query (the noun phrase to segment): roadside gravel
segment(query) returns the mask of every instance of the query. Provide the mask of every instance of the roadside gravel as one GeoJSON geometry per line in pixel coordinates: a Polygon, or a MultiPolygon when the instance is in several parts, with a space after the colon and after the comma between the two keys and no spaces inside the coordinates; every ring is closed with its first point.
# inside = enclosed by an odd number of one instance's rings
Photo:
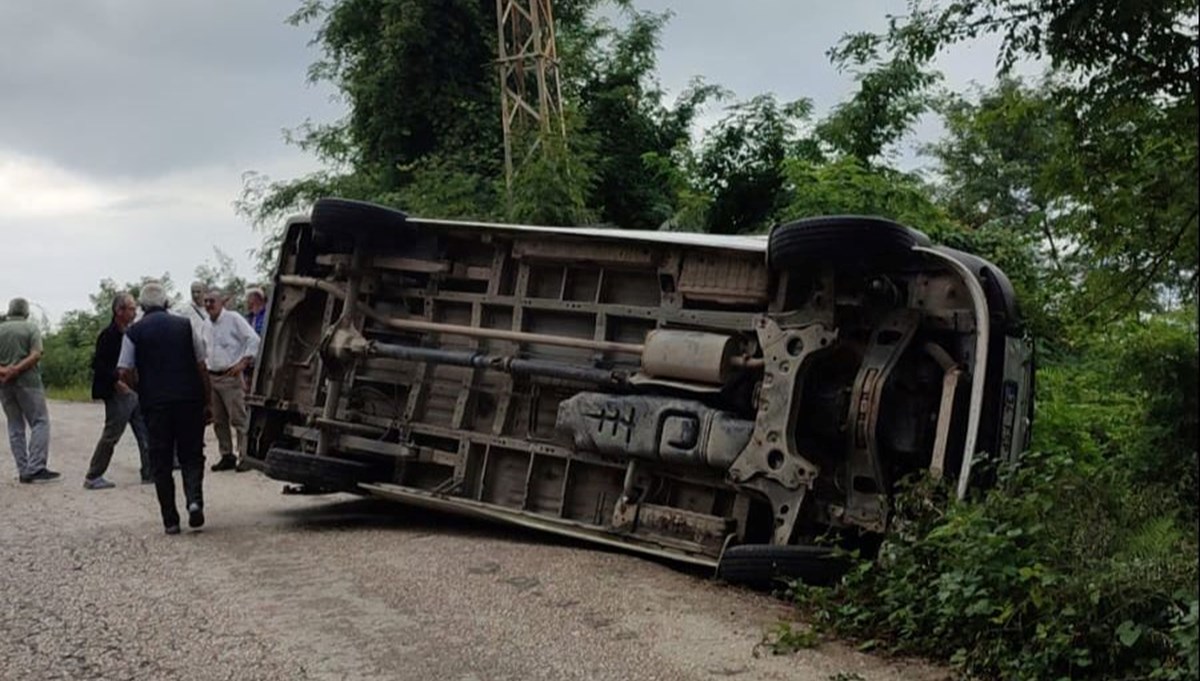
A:
{"type": "Polygon", "coordinates": [[[945,679],[942,669],[872,657],[831,642],[786,658],[753,653],[765,629],[790,613],[784,605],[765,596],[716,584],[700,575],[637,557],[350,496],[300,497],[280,495],[281,485],[256,473],[206,473],[207,527],[172,538],[161,533],[152,486],[138,484],[136,454],[129,434],[120,442],[109,476],[119,487],[101,491],[81,490],[82,475],[103,418],[100,404],[52,403],[51,467],[64,472],[64,481],[45,485],[18,485],[4,442],[0,479],[0,679],[453,679],[457,681],[603,679],[782,679],[826,681],[842,674],[869,680],[945,679]]]}

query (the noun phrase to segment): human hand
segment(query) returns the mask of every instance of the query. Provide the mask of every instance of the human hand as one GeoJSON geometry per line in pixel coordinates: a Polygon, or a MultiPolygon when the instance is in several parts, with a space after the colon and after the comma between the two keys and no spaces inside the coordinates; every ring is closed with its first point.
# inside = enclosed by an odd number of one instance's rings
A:
{"type": "Polygon", "coordinates": [[[127,385],[124,381],[118,380],[115,385],[115,390],[118,395],[126,395],[132,392],[131,388],[127,385]]]}
{"type": "Polygon", "coordinates": [[[242,360],[236,363],[225,372],[225,376],[230,377],[236,377],[242,374],[246,366],[246,360],[242,360]]]}

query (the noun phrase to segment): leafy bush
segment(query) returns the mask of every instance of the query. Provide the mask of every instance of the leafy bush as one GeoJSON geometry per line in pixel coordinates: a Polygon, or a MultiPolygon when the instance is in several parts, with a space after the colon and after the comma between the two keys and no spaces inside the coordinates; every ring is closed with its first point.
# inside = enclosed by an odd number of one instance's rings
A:
{"type": "Polygon", "coordinates": [[[876,562],[861,564],[833,591],[796,588],[797,598],[823,625],[843,634],[875,641],[894,650],[949,659],[969,674],[1002,678],[1197,678],[1197,526],[1195,520],[1195,315],[1166,316],[1116,326],[1077,353],[1041,370],[1034,447],[1018,468],[1002,470],[998,487],[985,497],[957,503],[941,485],[928,480],[912,481],[898,499],[898,519],[876,562]]]}
{"type": "Polygon", "coordinates": [[[1184,510],[1195,520],[1200,502],[1200,486],[1197,479],[1197,452],[1200,447],[1198,431],[1200,356],[1197,352],[1197,321],[1195,308],[1180,312],[1155,316],[1143,322],[1129,324],[1120,332],[1107,339],[1106,345],[1115,355],[1114,363],[1119,374],[1132,379],[1127,389],[1142,401],[1144,409],[1139,427],[1146,444],[1128,463],[1138,479],[1168,486],[1175,492],[1184,510]]]}
{"type": "Polygon", "coordinates": [[[59,388],[91,386],[91,360],[97,336],[109,320],[101,314],[76,310],[66,314],[57,331],[44,337],[44,353],[40,365],[43,381],[49,387],[59,388]]]}

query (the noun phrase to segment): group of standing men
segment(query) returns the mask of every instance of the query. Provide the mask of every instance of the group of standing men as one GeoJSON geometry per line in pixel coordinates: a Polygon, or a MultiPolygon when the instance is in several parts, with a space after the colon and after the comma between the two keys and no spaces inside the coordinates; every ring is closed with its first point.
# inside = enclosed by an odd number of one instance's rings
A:
{"type": "MultiPolygon", "coordinates": [[[[212,471],[243,470],[238,458],[245,455],[247,413],[244,397],[265,320],[265,294],[258,288],[247,290],[247,316],[225,308],[226,295],[197,282],[191,286],[191,301],[178,313],[168,312],[169,299],[161,283],[149,282],[142,287],[137,304],[129,293],[119,293],[112,302],[112,322],[98,335],[93,361],[92,397],[105,401],[105,424],[84,478],[84,489],[97,490],[116,486],[104,478],[116,444],[128,425],[133,432],[141,455],[141,482],[154,482],[166,533],[180,533],[180,517],[175,504],[173,469],[181,471],[190,527],[199,528],[205,523],[203,493],[203,434],[206,423],[213,422],[220,456],[212,471]],[[139,303],[144,313],[135,324],[139,303]]],[[[38,327],[28,321],[28,304],[20,298],[10,303],[8,319],[0,324],[0,397],[8,423],[11,444],[21,482],[44,482],[61,476],[46,468],[49,438],[49,420],[37,365],[43,351],[38,327]],[[28,424],[31,436],[27,447],[24,435],[28,424]]]]}

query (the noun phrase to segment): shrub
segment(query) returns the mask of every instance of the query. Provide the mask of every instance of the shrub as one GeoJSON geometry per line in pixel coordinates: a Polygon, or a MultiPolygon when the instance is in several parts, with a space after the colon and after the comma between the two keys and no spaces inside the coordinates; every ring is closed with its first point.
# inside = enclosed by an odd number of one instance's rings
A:
{"type": "Polygon", "coordinates": [[[1197,525],[1195,521],[1195,316],[1167,316],[1117,326],[1075,354],[1039,371],[1039,400],[1033,448],[1018,467],[1001,470],[997,488],[984,497],[956,502],[942,485],[926,479],[910,481],[897,498],[897,520],[876,562],[859,564],[837,587],[829,591],[797,587],[794,594],[823,627],[898,651],[948,659],[969,674],[1008,679],[1085,678],[1197,678],[1197,525]]]}

